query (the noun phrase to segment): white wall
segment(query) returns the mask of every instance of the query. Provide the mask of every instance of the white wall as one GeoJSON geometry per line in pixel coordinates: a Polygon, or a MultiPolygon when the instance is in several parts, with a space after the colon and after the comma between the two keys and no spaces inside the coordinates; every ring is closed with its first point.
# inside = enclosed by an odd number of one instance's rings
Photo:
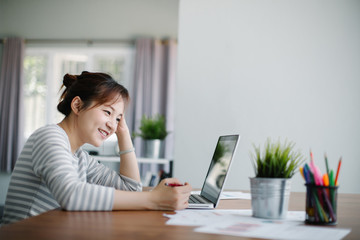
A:
{"type": "MultiPolygon", "coordinates": [[[[201,187],[219,134],[239,133],[242,137],[226,187],[230,189],[249,189],[249,179],[254,173],[249,156],[253,143],[263,145],[267,137],[293,140],[308,159],[309,149],[314,152],[315,160],[321,169],[325,171],[324,152],[328,155],[330,167],[336,169],[339,158],[343,156],[343,163],[339,178],[340,192],[360,193],[359,177],[360,163],[360,1],[341,0],[296,0],[292,1],[284,0],[265,1],[254,0],[181,0],[179,15],[179,49],[176,116],[175,151],[175,176],[184,181],[188,181],[195,187],[201,187]]],[[[293,179],[292,191],[305,191],[300,174],[296,173],[293,179]]]]}

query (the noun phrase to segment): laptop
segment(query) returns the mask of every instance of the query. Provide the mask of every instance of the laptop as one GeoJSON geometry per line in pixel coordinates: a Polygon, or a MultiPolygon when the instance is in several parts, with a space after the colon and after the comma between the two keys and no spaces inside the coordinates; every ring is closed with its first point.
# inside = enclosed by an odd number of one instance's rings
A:
{"type": "Polygon", "coordinates": [[[224,136],[220,136],[217,143],[210,165],[202,188],[200,194],[191,194],[189,200],[189,204],[188,208],[195,208],[208,209],[215,208],[219,202],[220,196],[224,186],[225,182],[227,176],[238,144],[238,140],[240,139],[239,135],[228,135],[224,136]]]}

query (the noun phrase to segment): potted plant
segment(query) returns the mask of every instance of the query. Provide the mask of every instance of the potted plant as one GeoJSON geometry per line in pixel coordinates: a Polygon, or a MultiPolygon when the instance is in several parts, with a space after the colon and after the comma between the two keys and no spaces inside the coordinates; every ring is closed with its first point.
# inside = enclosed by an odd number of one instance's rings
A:
{"type": "Polygon", "coordinates": [[[157,115],[151,117],[144,115],[142,117],[139,129],[140,131],[139,133],[135,133],[135,136],[141,137],[145,142],[144,146],[145,148],[145,157],[150,158],[160,158],[162,154],[163,150],[163,141],[169,133],[166,129],[166,124],[165,117],[159,114],[155,114],[157,115]]]}
{"type": "Polygon", "coordinates": [[[261,154],[260,146],[258,147],[254,145],[254,152],[251,157],[256,176],[250,179],[250,184],[252,203],[253,216],[263,218],[272,218],[276,219],[285,218],[287,213],[291,184],[291,178],[305,159],[300,152],[294,150],[295,143],[285,141],[284,145],[279,140],[273,144],[269,138],[265,144],[264,152],[261,154]]]}

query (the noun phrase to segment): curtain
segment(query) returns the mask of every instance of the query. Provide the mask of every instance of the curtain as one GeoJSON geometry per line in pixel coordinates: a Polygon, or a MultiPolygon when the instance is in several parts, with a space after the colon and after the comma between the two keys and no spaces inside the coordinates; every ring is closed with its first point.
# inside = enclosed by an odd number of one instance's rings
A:
{"type": "MultiPolygon", "coordinates": [[[[167,129],[170,133],[165,139],[165,150],[164,157],[172,159],[173,155],[174,137],[174,100],[177,51],[177,44],[175,40],[165,40],[165,41],[149,39],[138,39],[136,42],[135,71],[133,84],[130,88],[131,94],[131,103],[128,114],[131,114],[129,127],[131,132],[138,132],[142,115],[153,116],[157,114],[165,115],[167,129]]],[[[134,138],[134,144],[137,156],[144,156],[143,141],[140,137],[134,138]]]]}
{"type": "Polygon", "coordinates": [[[22,98],[23,80],[23,68],[24,46],[24,40],[20,38],[7,38],[4,42],[0,79],[0,157],[0,171],[11,172],[14,166],[23,144],[23,131],[22,122],[23,102],[22,98]]]}

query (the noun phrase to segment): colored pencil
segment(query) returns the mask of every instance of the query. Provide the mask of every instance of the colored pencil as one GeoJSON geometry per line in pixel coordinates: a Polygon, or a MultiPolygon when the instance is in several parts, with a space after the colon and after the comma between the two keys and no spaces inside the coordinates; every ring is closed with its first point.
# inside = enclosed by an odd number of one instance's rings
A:
{"type": "Polygon", "coordinates": [[[342,161],[342,158],[340,158],[338,165],[336,176],[335,181],[335,186],[339,185],[338,184],[338,178],[341,165],[342,161]]]}
{"type": "Polygon", "coordinates": [[[329,177],[329,172],[330,174],[329,170],[328,161],[326,153],[325,154],[325,158],[326,170],[329,177]]]}

